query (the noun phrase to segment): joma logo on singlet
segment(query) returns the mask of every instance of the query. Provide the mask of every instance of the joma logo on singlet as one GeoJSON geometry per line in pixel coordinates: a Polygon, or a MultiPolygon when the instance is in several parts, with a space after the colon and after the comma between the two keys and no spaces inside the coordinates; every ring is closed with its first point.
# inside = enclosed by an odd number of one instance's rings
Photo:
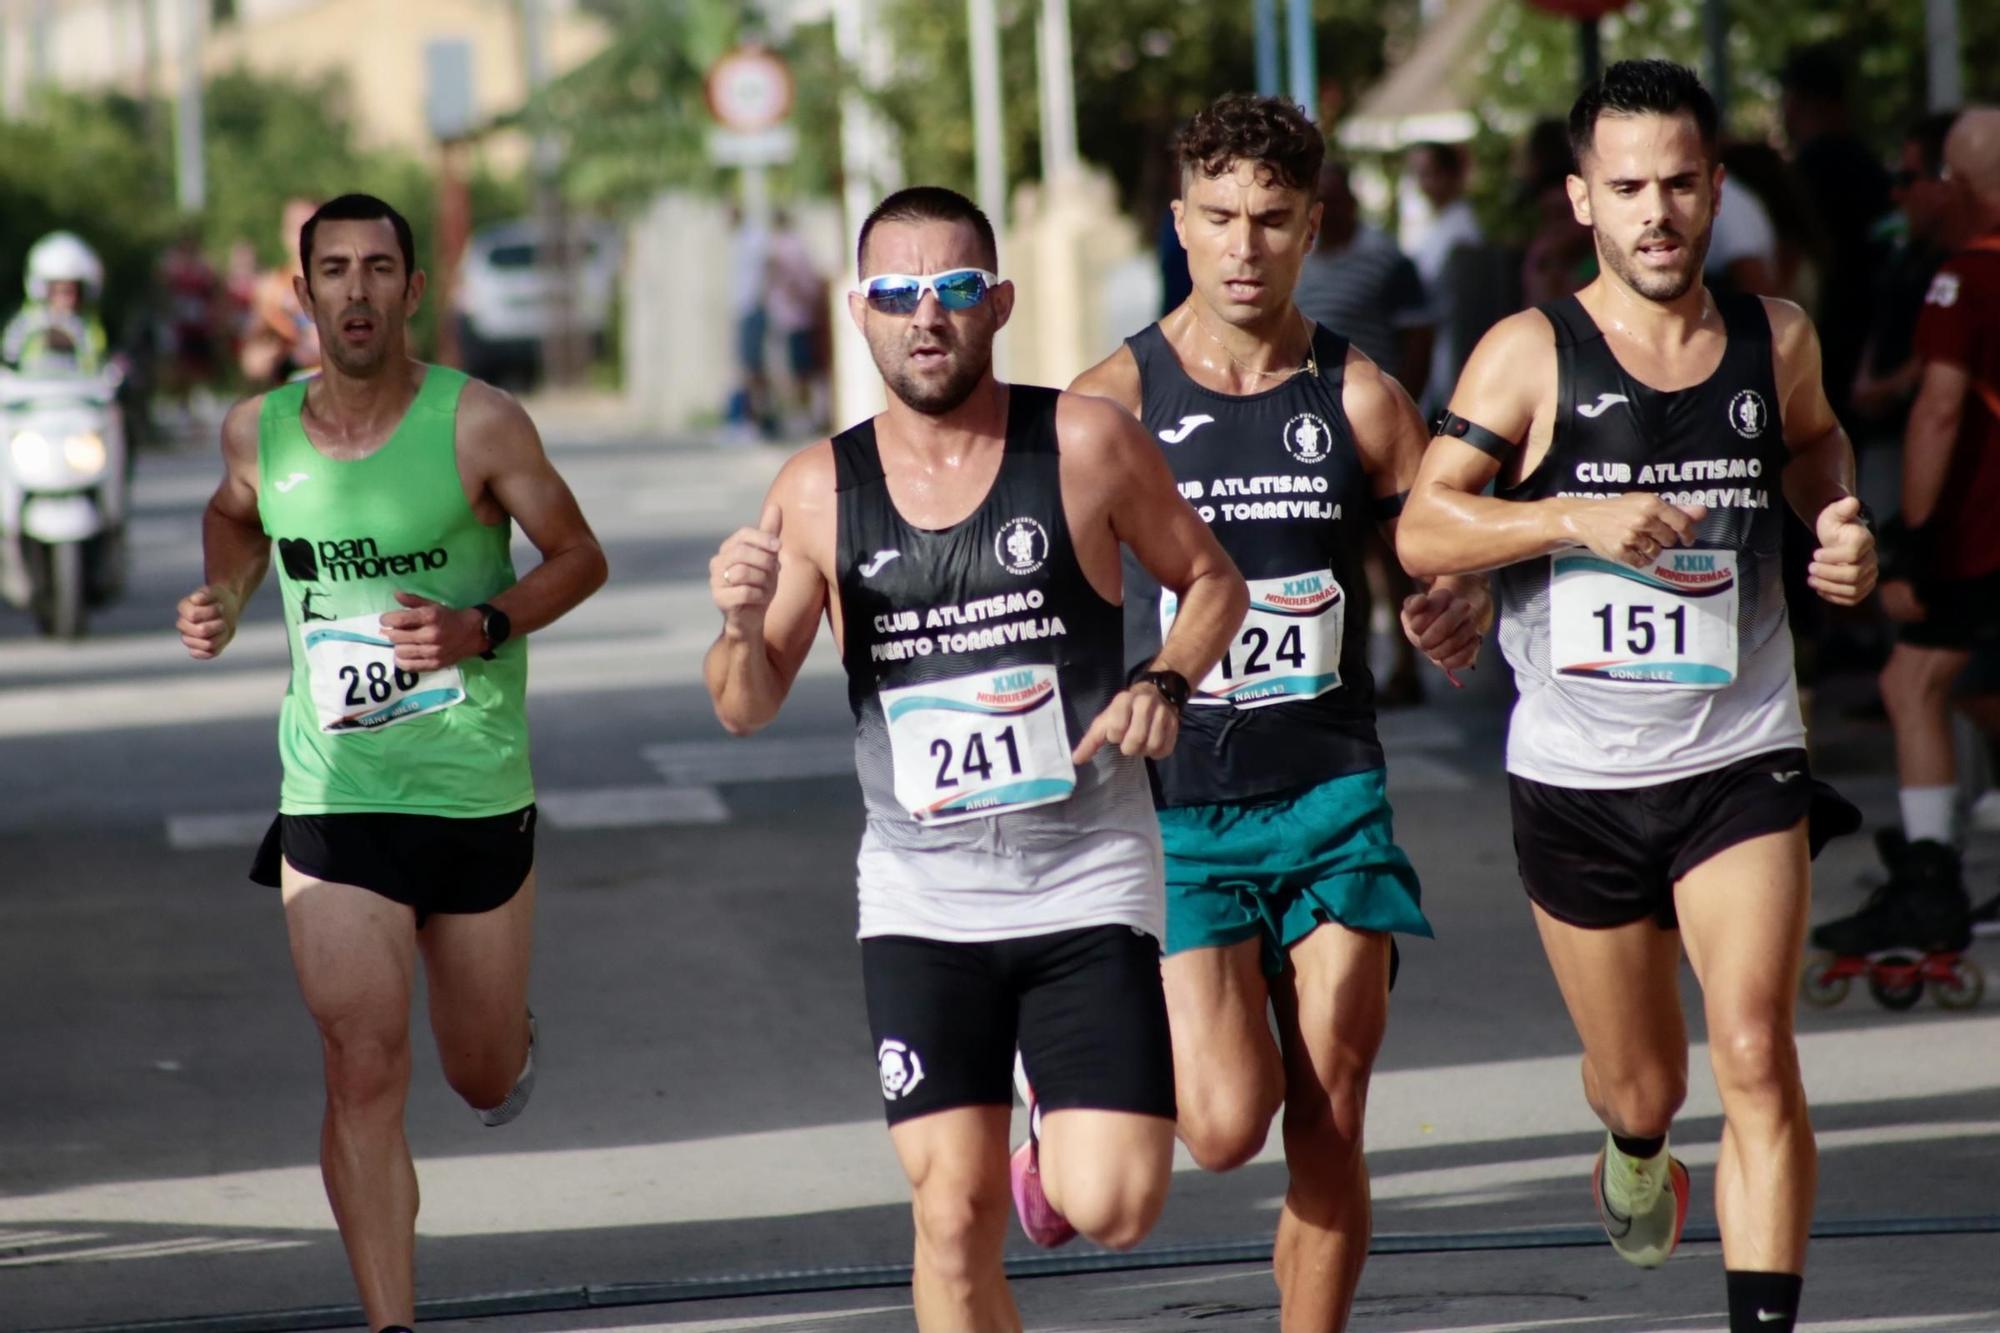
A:
{"type": "Polygon", "coordinates": [[[341,582],[432,571],[446,567],[450,556],[443,547],[417,552],[382,555],[374,538],[313,540],[281,537],[277,542],[282,566],[289,577],[298,582],[341,582]]]}

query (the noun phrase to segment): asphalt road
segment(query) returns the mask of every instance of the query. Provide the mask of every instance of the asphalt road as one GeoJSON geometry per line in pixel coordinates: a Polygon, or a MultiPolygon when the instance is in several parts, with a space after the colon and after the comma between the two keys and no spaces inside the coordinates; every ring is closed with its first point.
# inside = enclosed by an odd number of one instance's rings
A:
{"type": "MultiPolygon", "coordinates": [[[[535,1105],[518,1124],[488,1132],[449,1094],[422,1042],[408,1121],[426,1200],[419,1222],[419,1283],[437,1329],[897,1329],[911,1326],[897,1272],[911,1244],[906,1194],[883,1132],[853,943],[852,855],[860,821],[837,661],[821,652],[767,735],[731,742],[711,720],[697,667],[712,630],[704,562],[725,529],[751,519],[780,453],[638,440],[546,422],[553,450],[611,553],[613,584],[534,644],[530,710],[544,818],[535,996],[542,1037],[535,1105]]],[[[143,459],[137,491],[132,587],[77,646],[40,643],[22,613],[0,614],[0,1329],[334,1327],[353,1297],[314,1165],[320,1092],[317,1048],[290,974],[277,900],[242,876],[276,796],[273,720],[286,666],[277,605],[268,588],[222,662],[188,663],[170,631],[173,601],[199,579],[198,516],[217,466],[201,452],[143,459]]],[[[1500,761],[1505,699],[1496,658],[1465,692],[1384,720],[1400,834],[1419,866],[1438,941],[1409,943],[1369,1115],[1379,1242],[1353,1323],[1356,1330],[1720,1329],[1724,1324],[1718,1247],[1697,1239],[1657,1275],[1627,1269],[1591,1238],[1586,1172],[1599,1138],[1578,1090],[1574,1042],[1513,875],[1500,761]]],[[[1821,1224],[1803,1326],[1818,1330],[2000,1330],[2000,951],[1983,945],[1997,993],[1970,1013],[1887,1013],[1860,996],[1800,1019],[1822,1151],[1821,1224]]],[[[1048,1262],[1017,1237],[1024,1314],[1039,1329],[1275,1329],[1275,1297],[1261,1265],[1229,1262],[1267,1243],[1284,1176],[1272,1153],[1227,1178],[1184,1169],[1144,1270],[1027,1275],[1048,1262]]],[[[1880,821],[1893,812],[1885,732],[1824,705],[1819,762],[1880,821]]],[[[1700,1049],[1676,1148],[1696,1172],[1693,1235],[1714,1234],[1708,1175],[1721,1122],[1700,1049]]],[[[1870,853],[1858,838],[1821,859],[1821,915],[1853,907],[1870,853]]],[[[1105,1260],[1079,1244],[1058,1255],[1086,1268],[1105,1260]]]]}

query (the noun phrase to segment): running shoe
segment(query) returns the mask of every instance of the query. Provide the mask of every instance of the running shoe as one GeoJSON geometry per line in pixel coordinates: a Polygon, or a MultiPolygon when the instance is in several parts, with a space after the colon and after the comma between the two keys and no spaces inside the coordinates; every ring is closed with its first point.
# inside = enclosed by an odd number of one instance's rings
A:
{"type": "Polygon", "coordinates": [[[1039,1143],[1040,1109],[1027,1078],[1024,1065],[1017,1051],[1014,1072],[1015,1086],[1029,1112],[1029,1137],[1013,1153],[1010,1163],[1011,1187],[1017,1215],[1024,1232],[1033,1243],[1044,1248],[1056,1248],[1075,1238],[1077,1231],[1051,1204],[1043,1189],[1039,1172],[1039,1143]]]}
{"type": "Polygon", "coordinates": [[[1669,1156],[1665,1171],[1643,1170],[1639,1162],[1616,1149],[1609,1134],[1595,1161],[1592,1174],[1593,1198],[1608,1237],[1620,1256],[1637,1267],[1660,1267],[1676,1247],[1684,1226],[1690,1192],[1689,1173],[1679,1160],[1669,1156]]]}
{"type": "Polygon", "coordinates": [[[486,1127],[499,1127],[517,1118],[525,1109],[533,1092],[535,1081],[534,1055],[538,1029],[531,1009],[528,1013],[529,1039],[523,1068],[515,1084],[503,1101],[495,1107],[477,1110],[478,1117],[486,1127]]]}

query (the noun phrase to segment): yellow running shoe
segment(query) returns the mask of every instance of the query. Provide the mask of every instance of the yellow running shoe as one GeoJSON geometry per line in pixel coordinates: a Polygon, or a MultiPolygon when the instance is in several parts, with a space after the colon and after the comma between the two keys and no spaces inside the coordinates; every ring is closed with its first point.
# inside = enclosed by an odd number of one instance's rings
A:
{"type": "Polygon", "coordinates": [[[1637,1267],[1659,1267],[1673,1251],[1682,1235],[1690,1193],[1690,1177],[1683,1164],[1662,1150],[1660,1157],[1648,1162],[1633,1158],[1618,1150],[1607,1132],[1606,1143],[1597,1156],[1591,1173],[1594,1202],[1609,1239],[1620,1256],[1637,1267]]]}

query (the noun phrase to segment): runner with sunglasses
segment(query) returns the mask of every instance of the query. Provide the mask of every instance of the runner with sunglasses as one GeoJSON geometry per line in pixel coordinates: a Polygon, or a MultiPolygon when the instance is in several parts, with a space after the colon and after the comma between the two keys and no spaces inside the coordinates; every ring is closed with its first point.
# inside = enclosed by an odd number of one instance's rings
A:
{"type": "MultiPolygon", "coordinates": [[[[1231,1170],[1258,1154],[1280,1105],[1290,1182],[1279,1221],[1274,1259],[1286,1330],[1344,1327],[1369,1244],[1371,1221],[1361,1135],[1368,1079],[1384,1030],[1394,964],[1391,931],[1429,936],[1414,870],[1394,840],[1367,658],[1370,612],[1362,561],[1369,524],[1391,530],[1427,440],[1421,419],[1403,388],[1335,331],[1313,326],[1293,304],[1293,290],[1321,220],[1314,193],[1325,149],[1318,129],[1289,101],[1232,94],[1195,116],[1177,140],[1183,192],[1172,208],[1194,286],[1186,302],[1076,381],[1073,390],[1108,397],[1142,420],[1180,486],[1250,581],[1251,610],[1185,715],[1186,742],[1154,765],[1169,883],[1165,987],[1172,1023],[1181,1139],[1204,1168],[1231,1170]]],[[[1478,578],[1409,597],[1400,610],[1410,640],[1447,669],[1472,665],[1488,604],[1478,578]]],[[[1127,647],[1139,652],[1179,629],[1180,599],[1134,576],[1127,604],[1127,647]]]]}
{"type": "Polygon", "coordinates": [[[705,668],[717,715],[731,733],[750,734],[775,717],[826,616],[846,662],[866,823],[858,860],[859,928],[869,1019],[892,1142],[913,1188],[916,1317],[922,1330],[1020,1329],[1002,1267],[1009,1182],[1010,1073],[1018,1047],[1047,1111],[1039,1145],[1022,1163],[1080,1231],[1113,1248],[1137,1244],[1162,1209],[1171,1163],[1175,1087],[1158,960],[1162,915],[1161,852],[1142,761],[1171,751],[1190,682],[1209,673],[1246,609],[1244,584],[1136,423],[1109,403],[993,378],[991,346],[1014,304],[986,217],[958,193],[923,186],[889,196],[863,224],[851,310],[890,392],[884,412],[791,458],[774,483],[758,524],[730,535],[711,562],[711,590],[725,622],[705,668]],[[1181,602],[1181,615],[1158,653],[1128,682],[1121,625],[1120,543],[1181,602]]]}

